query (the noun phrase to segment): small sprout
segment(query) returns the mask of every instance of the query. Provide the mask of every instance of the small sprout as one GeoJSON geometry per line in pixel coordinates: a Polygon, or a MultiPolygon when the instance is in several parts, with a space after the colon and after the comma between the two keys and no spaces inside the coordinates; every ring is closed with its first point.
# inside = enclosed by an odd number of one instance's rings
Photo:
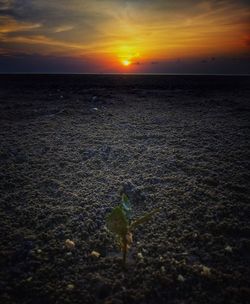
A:
{"type": "Polygon", "coordinates": [[[100,257],[100,253],[96,251],[92,251],[90,254],[91,257],[99,258],[100,257]]]}
{"type": "Polygon", "coordinates": [[[123,265],[125,266],[126,262],[127,252],[130,247],[131,247],[133,239],[132,238],[132,233],[131,231],[139,225],[144,223],[150,220],[155,213],[159,212],[160,209],[156,209],[133,221],[131,221],[131,207],[128,196],[124,192],[122,195],[122,203],[118,206],[113,209],[106,219],[106,225],[108,230],[114,234],[117,238],[120,247],[123,254],[123,265]]]}
{"type": "Polygon", "coordinates": [[[69,239],[68,238],[65,242],[65,247],[69,250],[73,250],[75,247],[75,242],[69,239]]]}

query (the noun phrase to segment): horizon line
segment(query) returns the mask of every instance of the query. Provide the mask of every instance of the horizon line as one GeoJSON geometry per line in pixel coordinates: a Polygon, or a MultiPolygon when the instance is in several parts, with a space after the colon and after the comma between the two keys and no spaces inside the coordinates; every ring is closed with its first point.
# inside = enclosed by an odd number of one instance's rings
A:
{"type": "Polygon", "coordinates": [[[0,72],[1,77],[3,75],[94,75],[99,76],[104,75],[102,76],[109,75],[128,75],[149,76],[200,76],[250,76],[250,73],[237,74],[231,73],[78,73],[58,72],[0,72]]]}

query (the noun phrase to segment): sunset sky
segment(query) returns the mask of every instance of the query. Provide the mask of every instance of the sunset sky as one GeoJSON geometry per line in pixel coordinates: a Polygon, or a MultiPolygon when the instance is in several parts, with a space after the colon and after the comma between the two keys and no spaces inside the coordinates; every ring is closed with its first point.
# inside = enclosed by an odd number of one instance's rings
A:
{"type": "Polygon", "coordinates": [[[225,73],[233,74],[250,73],[250,0],[227,1],[213,0],[202,1],[194,0],[136,0],[132,1],[118,0],[0,0],[0,73],[10,72],[77,73],[225,73]]]}

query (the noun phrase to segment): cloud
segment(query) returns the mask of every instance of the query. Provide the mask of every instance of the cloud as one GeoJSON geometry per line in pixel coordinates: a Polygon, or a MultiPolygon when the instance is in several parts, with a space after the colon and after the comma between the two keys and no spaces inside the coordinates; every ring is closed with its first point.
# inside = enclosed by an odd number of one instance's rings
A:
{"type": "Polygon", "coordinates": [[[0,11],[4,11],[8,10],[11,6],[12,5],[12,1],[10,0],[0,0],[0,11]]]}
{"type": "Polygon", "coordinates": [[[67,25],[63,25],[56,27],[54,30],[55,33],[59,33],[69,31],[75,28],[73,27],[75,26],[67,25]]]}
{"type": "Polygon", "coordinates": [[[23,22],[19,22],[14,19],[14,18],[6,16],[0,16],[0,33],[8,33],[17,32],[25,30],[32,30],[41,27],[41,24],[37,23],[23,22]]]}

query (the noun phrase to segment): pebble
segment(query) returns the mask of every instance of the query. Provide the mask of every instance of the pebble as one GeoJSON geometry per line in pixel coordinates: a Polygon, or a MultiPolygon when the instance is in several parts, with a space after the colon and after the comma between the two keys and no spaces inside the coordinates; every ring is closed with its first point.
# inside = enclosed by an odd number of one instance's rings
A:
{"type": "Polygon", "coordinates": [[[75,288],[74,284],[68,284],[66,289],[69,291],[71,291],[75,288]]]}
{"type": "Polygon", "coordinates": [[[90,254],[90,256],[97,258],[99,258],[101,254],[100,253],[96,251],[92,251],[90,254]]]}
{"type": "Polygon", "coordinates": [[[75,247],[75,242],[69,239],[68,238],[65,242],[65,245],[68,250],[73,250],[75,247]]]}
{"type": "Polygon", "coordinates": [[[145,199],[146,198],[145,195],[139,187],[135,186],[133,182],[130,180],[125,182],[124,182],[120,190],[120,193],[123,194],[123,193],[127,195],[128,196],[131,203],[136,203],[143,202],[145,199]]]}
{"type": "Polygon", "coordinates": [[[27,282],[31,282],[33,278],[34,277],[29,277],[26,279],[27,282]]]}
{"type": "Polygon", "coordinates": [[[177,278],[178,281],[180,282],[184,282],[185,280],[185,279],[180,273],[177,278]]]}
{"type": "Polygon", "coordinates": [[[230,247],[229,245],[225,247],[225,251],[230,252],[228,253],[232,253],[232,250],[233,252],[231,245],[230,247]]]}
{"type": "Polygon", "coordinates": [[[164,273],[166,272],[164,271],[166,271],[164,266],[161,266],[161,272],[164,273]]]}
{"type": "Polygon", "coordinates": [[[202,266],[202,269],[201,274],[204,276],[210,276],[211,274],[211,269],[210,268],[206,266],[202,266]]]}

